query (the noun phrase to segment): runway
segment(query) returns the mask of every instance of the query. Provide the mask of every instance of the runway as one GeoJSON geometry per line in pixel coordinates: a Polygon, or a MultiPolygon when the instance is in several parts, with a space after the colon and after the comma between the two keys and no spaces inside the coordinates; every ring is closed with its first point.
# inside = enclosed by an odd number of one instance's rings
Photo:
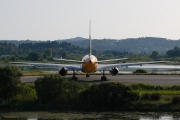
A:
{"type": "MultiPolygon", "coordinates": [[[[141,83],[153,85],[171,86],[176,85],[180,85],[180,76],[178,75],[116,75],[118,76],[106,75],[106,76],[108,80],[106,81],[100,81],[101,75],[90,75],[89,79],[88,77],[87,79],[85,75],[75,75],[78,77],[78,81],[80,82],[91,83],[100,83],[115,82],[119,82],[125,84],[141,83]]],[[[43,77],[41,76],[23,76],[25,77],[21,77],[21,81],[25,83],[33,83],[39,77],[43,77]]],[[[64,76],[70,80],[72,76],[73,75],[66,75],[68,76],[64,76]]]]}

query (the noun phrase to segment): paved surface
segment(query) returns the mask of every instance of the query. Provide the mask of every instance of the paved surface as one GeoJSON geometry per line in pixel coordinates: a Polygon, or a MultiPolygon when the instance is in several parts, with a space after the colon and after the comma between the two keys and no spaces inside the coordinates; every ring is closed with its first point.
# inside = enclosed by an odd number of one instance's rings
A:
{"type": "MultiPolygon", "coordinates": [[[[106,76],[108,80],[106,81],[100,81],[101,75],[92,75],[88,78],[85,77],[85,75],[77,75],[78,79],[80,82],[93,83],[99,83],[114,82],[118,82],[126,84],[139,83],[149,84],[154,85],[161,85],[165,86],[180,85],[180,76],[178,75],[119,75],[115,76],[107,75],[106,76]]],[[[28,83],[32,83],[39,77],[43,77],[41,76],[26,76],[21,78],[22,82],[28,83]]],[[[69,79],[71,79],[72,75],[67,75],[66,77],[69,79]]]]}
{"type": "Polygon", "coordinates": [[[41,76],[23,76],[22,78],[21,76],[21,81],[25,83],[34,83],[35,81],[35,79],[36,81],[38,77],[43,77],[41,76]]]}

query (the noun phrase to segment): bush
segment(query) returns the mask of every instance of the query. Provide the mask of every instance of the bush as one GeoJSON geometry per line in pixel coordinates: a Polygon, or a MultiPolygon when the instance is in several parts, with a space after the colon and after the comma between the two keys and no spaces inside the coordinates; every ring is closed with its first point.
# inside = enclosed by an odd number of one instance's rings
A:
{"type": "Polygon", "coordinates": [[[0,98],[4,99],[5,100],[6,100],[15,96],[19,93],[19,89],[18,85],[21,83],[20,78],[22,75],[21,70],[14,66],[7,66],[5,67],[0,67],[0,98]]]}
{"type": "Polygon", "coordinates": [[[152,100],[156,101],[160,99],[161,95],[157,93],[144,93],[141,98],[143,100],[152,100]]]}
{"type": "Polygon", "coordinates": [[[38,78],[35,82],[35,87],[37,94],[37,96],[40,102],[45,103],[55,103],[65,101],[66,97],[66,95],[65,97],[67,91],[66,89],[67,85],[67,81],[65,79],[58,75],[47,75],[41,78],[38,78]]]}
{"type": "Polygon", "coordinates": [[[172,99],[172,104],[176,104],[180,103],[180,97],[178,96],[174,96],[172,99]]]}
{"type": "Polygon", "coordinates": [[[72,82],[67,81],[67,79],[59,75],[45,75],[44,77],[38,78],[35,82],[35,87],[37,94],[38,100],[43,103],[48,104],[70,104],[71,102],[72,101],[77,98],[79,93],[80,87],[79,89],[80,85],[78,83],[72,82]]]}
{"type": "Polygon", "coordinates": [[[137,69],[137,70],[132,73],[147,73],[147,71],[142,69],[137,69]]]}
{"type": "Polygon", "coordinates": [[[160,100],[161,95],[158,93],[152,93],[151,96],[151,100],[157,101],[160,100]]]}
{"type": "Polygon", "coordinates": [[[80,98],[81,105],[86,108],[91,109],[100,109],[104,110],[115,109],[120,109],[124,106],[126,105],[126,107],[131,104],[131,102],[135,101],[139,99],[139,95],[131,90],[130,87],[124,85],[119,83],[106,83],[104,84],[97,84],[92,86],[88,89],[81,93],[80,98]]]}
{"type": "Polygon", "coordinates": [[[11,105],[25,103],[23,102],[35,101],[37,97],[36,96],[36,92],[33,86],[34,85],[29,85],[25,84],[20,81],[20,78],[22,74],[20,70],[20,69],[16,68],[18,67],[12,66],[8,66],[4,67],[0,67],[0,102],[5,105],[11,105]]]}
{"type": "Polygon", "coordinates": [[[12,98],[14,102],[19,103],[27,102],[31,101],[35,101],[37,99],[36,92],[33,85],[29,85],[24,83],[22,83],[18,86],[19,88],[19,92],[16,96],[12,98]]]}
{"type": "Polygon", "coordinates": [[[180,90],[180,86],[179,85],[175,85],[171,87],[171,90],[180,90]]]}
{"type": "Polygon", "coordinates": [[[146,93],[142,95],[141,99],[144,100],[150,100],[151,96],[151,95],[152,94],[146,93]]]}

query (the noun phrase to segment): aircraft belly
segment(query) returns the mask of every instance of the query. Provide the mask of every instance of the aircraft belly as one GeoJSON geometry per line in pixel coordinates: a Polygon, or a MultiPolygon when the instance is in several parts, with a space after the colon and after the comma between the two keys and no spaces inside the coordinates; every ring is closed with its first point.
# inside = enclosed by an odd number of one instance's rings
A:
{"type": "Polygon", "coordinates": [[[96,70],[98,66],[98,64],[96,63],[92,63],[86,62],[88,63],[83,63],[82,66],[83,71],[86,73],[94,73],[96,70]]]}

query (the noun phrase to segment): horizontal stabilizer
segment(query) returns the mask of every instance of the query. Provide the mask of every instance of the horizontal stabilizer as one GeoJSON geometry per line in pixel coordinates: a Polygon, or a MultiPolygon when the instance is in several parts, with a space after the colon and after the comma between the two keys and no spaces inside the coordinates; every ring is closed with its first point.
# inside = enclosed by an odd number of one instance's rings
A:
{"type": "Polygon", "coordinates": [[[103,60],[97,62],[97,63],[110,62],[122,60],[125,60],[129,58],[121,58],[119,59],[115,59],[103,60]]]}
{"type": "Polygon", "coordinates": [[[63,59],[53,58],[53,60],[60,61],[75,62],[78,63],[83,63],[83,61],[73,60],[67,59],[63,59]]]}

